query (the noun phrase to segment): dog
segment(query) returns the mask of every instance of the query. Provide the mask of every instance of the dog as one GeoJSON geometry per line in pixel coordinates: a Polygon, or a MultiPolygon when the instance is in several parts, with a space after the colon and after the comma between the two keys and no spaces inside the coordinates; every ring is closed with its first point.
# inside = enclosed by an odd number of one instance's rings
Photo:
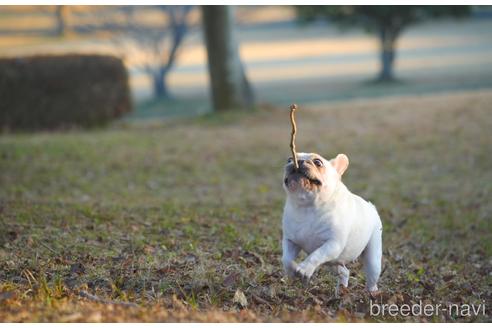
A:
{"type": "Polygon", "coordinates": [[[349,272],[345,265],[361,256],[365,273],[367,290],[372,294],[378,291],[377,285],[381,270],[382,252],[382,224],[378,212],[373,204],[350,192],[341,179],[349,164],[349,160],[346,155],[340,154],[330,161],[315,153],[297,153],[299,169],[295,167],[293,159],[289,158],[285,167],[283,185],[287,195],[282,220],[282,247],[283,251],[282,260],[284,271],[290,278],[299,277],[307,284],[315,271],[322,263],[328,263],[336,265],[338,280],[335,292],[338,296],[340,285],[348,288],[349,272]],[[307,257],[297,265],[295,261],[301,249],[306,253],[307,257]]]}

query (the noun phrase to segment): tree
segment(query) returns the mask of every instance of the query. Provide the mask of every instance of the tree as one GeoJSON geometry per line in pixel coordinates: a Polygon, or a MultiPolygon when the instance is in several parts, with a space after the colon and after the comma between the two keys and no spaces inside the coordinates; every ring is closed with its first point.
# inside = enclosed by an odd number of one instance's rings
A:
{"type": "Polygon", "coordinates": [[[235,32],[234,19],[234,12],[232,6],[202,6],[202,16],[208,59],[208,64],[213,103],[214,108],[219,111],[235,109],[243,109],[252,108],[254,103],[253,94],[245,73],[239,54],[239,50],[235,32]]]}
{"type": "Polygon", "coordinates": [[[189,15],[194,6],[177,6],[153,5],[151,6],[90,6],[83,15],[78,15],[84,20],[83,24],[72,23],[71,28],[75,33],[90,35],[96,33],[100,36],[107,36],[114,42],[116,49],[125,61],[126,65],[147,75],[152,81],[154,97],[159,98],[166,98],[170,97],[167,81],[168,75],[174,66],[180,48],[186,35],[191,27],[189,23],[189,15]]]}
{"type": "Polygon", "coordinates": [[[416,24],[422,21],[440,17],[463,17],[469,14],[470,10],[469,6],[296,6],[297,15],[301,22],[309,22],[319,18],[323,18],[333,22],[342,27],[361,27],[378,36],[380,44],[380,58],[381,66],[378,81],[389,81],[394,80],[393,68],[395,59],[396,45],[397,41],[403,30],[409,26],[416,24]]]}
{"type": "Polygon", "coordinates": [[[63,5],[57,5],[55,10],[56,28],[56,35],[61,36],[65,35],[66,31],[66,23],[68,12],[68,7],[63,5]]]}
{"type": "MultiPolygon", "coordinates": [[[[166,98],[170,97],[167,81],[168,75],[174,65],[178,51],[188,31],[188,16],[193,6],[153,6],[152,8],[158,10],[163,16],[164,23],[160,25],[150,24],[138,19],[137,10],[134,6],[130,7],[126,6],[122,8],[127,22],[122,27],[113,27],[112,30],[121,30],[114,39],[120,45],[125,57],[127,64],[141,70],[151,77],[153,86],[154,96],[158,98],[166,98]]],[[[145,6],[145,9],[149,9],[149,6],[145,6]]]]}

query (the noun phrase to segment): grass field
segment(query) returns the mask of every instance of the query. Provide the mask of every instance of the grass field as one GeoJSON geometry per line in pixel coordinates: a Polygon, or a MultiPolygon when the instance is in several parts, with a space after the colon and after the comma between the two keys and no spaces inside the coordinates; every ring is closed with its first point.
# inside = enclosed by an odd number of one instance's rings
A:
{"type": "Polygon", "coordinates": [[[343,151],[352,162],[343,180],[351,190],[376,204],[383,220],[384,255],[380,302],[402,304],[422,301],[430,303],[485,304],[486,315],[458,317],[448,314],[431,317],[371,317],[359,263],[351,264],[351,284],[339,299],[334,297],[335,276],[325,268],[317,272],[308,288],[283,278],[280,260],[281,217],[284,195],[282,188],[282,168],[289,154],[288,141],[290,130],[287,109],[264,109],[248,114],[220,115],[155,124],[120,123],[107,129],[87,132],[0,135],[0,321],[404,321],[491,321],[492,272],[492,139],[491,91],[358,100],[307,107],[302,105],[298,113],[298,151],[315,151],[330,158],[343,151]],[[248,304],[235,302],[234,295],[243,292],[248,304]]]}

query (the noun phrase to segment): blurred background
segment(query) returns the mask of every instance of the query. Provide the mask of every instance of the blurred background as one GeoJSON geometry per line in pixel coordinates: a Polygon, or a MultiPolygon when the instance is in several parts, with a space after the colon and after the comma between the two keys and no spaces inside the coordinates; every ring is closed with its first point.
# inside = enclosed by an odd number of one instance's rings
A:
{"type": "MultiPolygon", "coordinates": [[[[42,55],[83,54],[99,54],[115,56],[123,61],[128,73],[131,96],[130,104],[119,110],[128,120],[155,119],[202,114],[223,108],[257,107],[266,104],[284,107],[293,102],[304,104],[346,99],[486,88],[492,87],[492,8],[485,6],[436,7],[346,6],[315,7],[309,6],[244,6],[216,8],[193,6],[1,6],[0,11],[0,56],[9,58],[42,55]],[[206,19],[201,18],[209,10],[210,76],[207,63],[206,19]],[[214,100],[212,90],[217,94],[232,94],[231,99],[214,100]],[[215,81],[216,89],[211,88],[211,82],[215,81]],[[214,80],[213,71],[220,78],[214,80]]],[[[67,80],[60,75],[57,80],[67,80]]]]}

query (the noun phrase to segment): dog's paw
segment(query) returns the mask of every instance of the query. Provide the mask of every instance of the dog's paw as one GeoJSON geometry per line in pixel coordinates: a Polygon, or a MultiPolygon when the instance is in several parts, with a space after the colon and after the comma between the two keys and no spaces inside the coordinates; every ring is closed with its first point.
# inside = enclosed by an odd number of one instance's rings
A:
{"type": "Polygon", "coordinates": [[[309,282],[314,272],[315,268],[310,265],[303,262],[304,263],[299,264],[296,269],[296,276],[300,278],[306,286],[309,282]]]}
{"type": "Polygon", "coordinates": [[[383,294],[380,290],[376,289],[377,290],[368,290],[369,296],[370,298],[374,300],[377,299],[381,298],[383,295],[383,294]]]}
{"type": "Polygon", "coordinates": [[[284,271],[288,278],[292,279],[295,278],[296,274],[296,271],[298,267],[298,264],[294,261],[291,261],[283,263],[284,271]]]}

